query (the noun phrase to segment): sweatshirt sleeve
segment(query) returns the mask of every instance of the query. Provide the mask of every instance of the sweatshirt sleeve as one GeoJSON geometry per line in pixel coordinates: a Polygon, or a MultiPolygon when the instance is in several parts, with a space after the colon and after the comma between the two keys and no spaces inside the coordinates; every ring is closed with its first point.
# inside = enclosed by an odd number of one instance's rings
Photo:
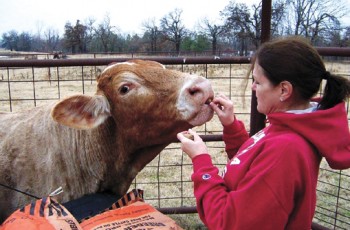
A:
{"type": "Polygon", "coordinates": [[[192,159],[194,172],[191,177],[194,184],[194,193],[196,198],[198,214],[208,228],[217,230],[224,229],[283,229],[288,221],[288,216],[293,207],[293,195],[296,188],[294,183],[299,183],[302,177],[292,178],[291,170],[298,172],[303,161],[294,159],[299,154],[287,154],[288,149],[293,149],[288,145],[280,148],[264,148],[264,151],[271,153],[269,154],[260,153],[264,157],[257,157],[255,163],[250,164],[249,169],[244,176],[236,186],[236,188],[230,188],[222,177],[218,175],[218,168],[213,165],[210,155],[206,154],[200,155],[192,159]],[[266,221],[266,219],[273,218],[271,221],[266,221]]]}
{"type": "Polygon", "coordinates": [[[248,139],[249,139],[249,136],[242,121],[235,119],[233,123],[231,125],[225,126],[224,125],[223,132],[223,138],[225,145],[225,149],[229,159],[233,159],[232,158],[237,152],[243,143],[248,139]]]}
{"type": "Polygon", "coordinates": [[[194,173],[193,173],[191,178],[194,183],[194,193],[196,198],[197,206],[197,210],[201,219],[206,226],[208,226],[208,222],[206,220],[205,208],[202,206],[205,205],[201,202],[203,201],[202,197],[204,197],[208,191],[215,192],[215,190],[219,190],[223,191],[227,190],[225,189],[224,180],[218,175],[219,169],[213,165],[211,158],[209,154],[202,154],[197,156],[192,159],[194,173]]]}

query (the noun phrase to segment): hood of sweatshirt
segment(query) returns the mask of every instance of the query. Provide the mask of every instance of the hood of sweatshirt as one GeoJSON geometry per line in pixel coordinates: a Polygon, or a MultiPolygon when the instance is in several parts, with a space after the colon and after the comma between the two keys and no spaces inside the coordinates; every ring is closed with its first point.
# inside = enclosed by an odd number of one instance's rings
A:
{"type": "Polygon", "coordinates": [[[344,102],[326,110],[317,110],[313,112],[300,114],[290,113],[273,113],[268,115],[268,119],[271,125],[281,126],[281,128],[286,128],[298,134],[303,137],[315,146],[321,156],[323,156],[327,161],[330,167],[334,169],[345,169],[350,168],[350,135],[348,122],[345,108],[345,104],[344,102]]]}

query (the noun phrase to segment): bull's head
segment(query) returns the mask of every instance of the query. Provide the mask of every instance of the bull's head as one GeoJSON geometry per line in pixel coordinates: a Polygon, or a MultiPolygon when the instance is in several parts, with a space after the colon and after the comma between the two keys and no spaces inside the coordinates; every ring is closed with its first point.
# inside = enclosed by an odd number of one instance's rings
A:
{"type": "Polygon", "coordinates": [[[52,111],[53,118],[60,123],[68,126],[80,129],[88,129],[96,127],[105,122],[107,118],[113,117],[118,129],[122,129],[125,134],[129,133],[141,141],[140,135],[147,135],[148,142],[151,138],[159,138],[160,134],[167,136],[171,133],[174,135],[178,132],[194,126],[200,125],[210,120],[214,114],[209,104],[214,95],[209,81],[202,77],[188,74],[172,70],[168,70],[162,65],[156,62],[150,61],[133,60],[126,62],[113,64],[107,67],[102,73],[97,80],[98,82],[96,95],[91,97],[86,95],[72,96],[58,103],[52,111]]]}

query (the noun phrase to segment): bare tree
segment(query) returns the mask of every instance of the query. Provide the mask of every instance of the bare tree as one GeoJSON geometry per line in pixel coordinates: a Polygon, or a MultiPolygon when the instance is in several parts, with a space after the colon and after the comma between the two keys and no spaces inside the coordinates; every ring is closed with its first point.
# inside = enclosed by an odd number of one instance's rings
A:
{"type": "Polygon", "coordinates": [[[284,29],[283,21],[285,20],[286,12],[286,4],[285,0],[275,0],[277,1],[273,1],[271,17],[271,35],[275,37],[280,35],[284,33],[284,29]]]}
{"type": "MultiPolygon", "coordinates": [[[[248,49],[249,43],[252,43],[256,49],[260,44],[261,39],[262,9],[262,2],[257,3],[259,4],[254,4],[250,7],[244,3],[235,3],[235,1],[231,1],[220,14],[226,18],[225,26],[230,29],[233,35],[238,39],[240,46],[240,54],[244,55],[248,49]]],[[[278,31],[283,31],[281,24],[281,20],[284,18],[285,12],[285,0],[275,0],[272,6],[271,25],[271,34],[276,36],[280,32],[278,31]]]]}
{"type": "Polygon", "coordinates": [[[290,10],[289,13],[290,16],[288,20],[294,22],[294,35],[302,35],[308,38],[315,44],[319,38],[320,34],[339,28],[339,19],[345,15],[348,10],[344,1],[340,0],[335,1],[333,0],[286,0],[290,10]]]}
{"type": "Polygon", "coordinates": [[[230,1],[230,2],[220,14],[226,18],[225,25],[227,29],[232,31],[233,35],[237,38],[240,44],[240,55],[244,55],[247,50],[248,43],[251,39],[254,33],[251,26],[253,23],[248,6],[244,3],[235,3],[234,1],[230,1]]]}
{"type": "Polygon", "coordinates": [[[171,42],[175,45],[175,49],[178,55],[180,52],[180,48],[182,40],[186,35],[187,31],[182,23],[181,15],[183,10],[177,9],[174,10],[167,15],[162,18],[161,21],[162,34],[164,35],[165,39],[171,42]]]}
{"type": "Polygon", "coordinates": [[[65,41],[65,45],[66,47],[71,49],[72,53],[76,53],[76,48],[81,53],[86,51],[85,37],[86,35],[86,26],[80,23],[80,20],[77,20],[76,24],[77,25],[73,26],[68,22],[65,26],[65,35],[64,33],[65,41]]]}
{"type": "Polygon", "coordinates": [[[46,51],[52,51],[56,50],[59,44],[60,40],[57,30],[51,29],[53,28],[48,28],[44,33],[45,39],[45,43],[46,51]]]}
{"type": "Polygon", "coordinates": [[[261,38],[262,12],[262,2],[258,2],[260,3],[257,5],[253,4],[252,6],[253,12],[252,16],[250,20],[250,25],[252,29],[252,33],[250,34],[251,36],[252,42],[256,48],[260,45],[261,38]]]}
{"type": "Polygon", "coordinates": [[[86,27],[86,31],[84,32],[86,33],[85,38],[85,50],[87,51],[91,51],[91,44],[93,39],[95,35],[95,29],[94,24],[96,20],[94,18],[90,17],[86,19],[85,19],[84,23],[86,27]]]}
{"type": "Polygon", "coordinates": [[[204,18],[199,24],[200,32],[201,33],[206,36],[210,38],[211,43],[212,47],[212,55],[216,55],[218,42],[219,37],[227,31],[225,26],[223,25],[219,25],[212,22],[210,22],[208,18],[204,18]]]}
{"type": "Polygon", "coordinates": [[[114,45],[116,38],[116,27],[111,25],[110,18],[111,17],[107,14],[104,18],[102,24],[101,22],[95,30],[95,33],[98,39],[100,39],[101,42],[103,47],[104,52],[107,52],[113,49],[113,45],[114,45]]]}
{"type": "Polygon", "coordinates": [[[153,19],[150,19],[144,22],[143,23],[144,30],[144,34],[143,38],[150,44],[150,51],[153,52],[157,52],[158,46],[158,41],[160,38],[161,32],[155,22],[155,21],[154,17],[153,19]]]}

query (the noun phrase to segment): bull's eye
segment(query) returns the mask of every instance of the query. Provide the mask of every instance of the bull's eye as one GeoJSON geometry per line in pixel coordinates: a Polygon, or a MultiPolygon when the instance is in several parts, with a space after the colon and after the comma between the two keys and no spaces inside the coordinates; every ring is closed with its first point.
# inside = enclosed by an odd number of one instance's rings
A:
{"type": "Polygon", "coordinates": [[[130,88],[128,85],[124,85],[119,88],[119,92],[122,94],[125,94],[129,92],[130,88]]]}

